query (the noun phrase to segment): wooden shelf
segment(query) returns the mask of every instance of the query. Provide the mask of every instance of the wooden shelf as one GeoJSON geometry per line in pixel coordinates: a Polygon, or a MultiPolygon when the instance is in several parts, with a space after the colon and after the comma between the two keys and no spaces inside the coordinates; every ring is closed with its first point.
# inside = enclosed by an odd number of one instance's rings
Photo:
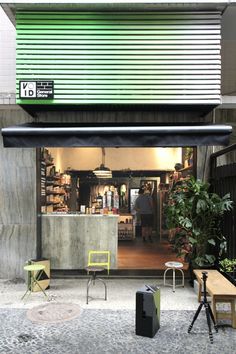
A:
{"type": "Polygon", "coordinates": [[[190,165],[186,167],[179,170],[180,172],[189,170],[193,169],[193,165],[190,165]]]}
{"type": "Polygon", "coordinates": [[[69,191],[70,186],[60,182],[62,182],[62,175],[55,171],[55,166],[52,160],[51,155],[47,149],[46,157],[45,155],[41,161],[41,210],[50,211],[53,209],[66,209],[67,207],[65,197],[69,191]],[[52,168],[47,170],[51,165],[52,168]],[[51,174],[47,176],[47,172],[51,174]],[[57,199],[55,200],[52,199],[57,199]],[[48,210],[47,208],[48,205],[48,210]]]}
{"type": "Polygon", "coordinates": [[[49,195],[65,195],[65,192],[61,192],[51,191],[46,191],[46,194],[49,195]]]}
{"type": "Polygon", "coordinates": [[[123,230],[125,228],[133,229],[133,224],[129,223],[118,223],[118,228],[123,230]]]}
{"type": "Polygon", "coordinates": [[[49,166],[53,166],[55,164],[53,162],[45,161],[42,160],[41,163],[43,165],[49,167],[49,166]]]}
{"type": "Polygon", "coordinates": [[[131,241],[135,239],[135,226],[133,225],[133,216],[130,214],[121,214],[119,215],[118,230],[118,240],[121,241],[131,241]],[[126,222],[126,220],[130,221],[131,220],[132,222],[126,222]],[[122,221],[124,222],[121,222],[122,221]]]}

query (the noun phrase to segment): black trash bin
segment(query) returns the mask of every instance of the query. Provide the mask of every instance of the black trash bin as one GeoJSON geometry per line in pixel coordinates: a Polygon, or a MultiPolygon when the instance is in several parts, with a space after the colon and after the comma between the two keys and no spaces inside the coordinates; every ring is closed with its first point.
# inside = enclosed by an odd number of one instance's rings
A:
{"type": "Polygon", "coordinates": [[[144,285],[141,289],[136,292],[136,335],[138,335],[153,338],[160,327],[160,290],[157,286],[149,285],[144,285]]]}

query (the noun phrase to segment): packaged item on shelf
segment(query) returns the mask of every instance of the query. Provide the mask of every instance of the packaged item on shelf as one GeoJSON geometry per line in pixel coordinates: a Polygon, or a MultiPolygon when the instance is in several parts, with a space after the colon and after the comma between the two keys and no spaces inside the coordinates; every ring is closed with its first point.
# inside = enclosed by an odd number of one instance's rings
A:
{"type": "Polygon", "coordinates": [[[118,211],[119,207],[119,195],[117,191],[117,188],[115,188],[113,202],[114,200],[113,204],[114,208],[116,208],[118,211]]]}
{"type": "Polygon", "coordinates": [[[107,206],[110,210],[112,208],[113,204],[112,195],[112,191],[110,190],[108,191],[107,192],[107,206]]]}
{"type": "Polygon", "coordinates": [[[86,207],[85,205],[81,205],[80,207],[80,211],[83,215],[84,213],[85,215],[86,207]]]}

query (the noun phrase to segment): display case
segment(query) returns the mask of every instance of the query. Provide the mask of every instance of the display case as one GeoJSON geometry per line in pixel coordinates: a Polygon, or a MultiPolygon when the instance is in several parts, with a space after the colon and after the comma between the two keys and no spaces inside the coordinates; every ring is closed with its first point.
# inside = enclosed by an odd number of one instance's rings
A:
{"type": "Polygon", "coordinates": [[[132,214],[121,214],[123,215],[119,215],[118,228],[118,240],[134,240],[135,238],[135,230],[134,219],[132,214]]]}

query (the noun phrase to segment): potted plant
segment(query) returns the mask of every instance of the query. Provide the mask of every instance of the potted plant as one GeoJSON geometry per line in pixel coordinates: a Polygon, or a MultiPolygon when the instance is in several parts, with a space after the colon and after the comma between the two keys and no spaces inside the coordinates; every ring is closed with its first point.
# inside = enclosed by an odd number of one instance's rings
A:
{"type": "Polygon", "coordinates": [[[236,285],[236,259],[233,259],[225,258],[219,261],[219,269],[230,281],[236,285]]]}
{"type": "Polygon", "coordinates": [[[220,271],[227,273],[232,273],[234,270],[236,266],[236,259],[233,259],[225,258],[219,261],[219,265],[220,271]]]}
{"type": "Polygon", "coordinates": [[[228,193],[223,197],[209,191],[210,184],[197,179],[192,176],[186,179],[181,180],[174,184],[169,194],[167,205],[165,209],[166,213],[167,227],[177,229],[176,236],[180,245],[180,235],[185,246],[183,250],[192,267],[208,267],[214,265],[217,257],[222,255],[226,248],[226,240],[221,230],[221,222],[224,212],[232,209],[232,202],[228,193]]]}

